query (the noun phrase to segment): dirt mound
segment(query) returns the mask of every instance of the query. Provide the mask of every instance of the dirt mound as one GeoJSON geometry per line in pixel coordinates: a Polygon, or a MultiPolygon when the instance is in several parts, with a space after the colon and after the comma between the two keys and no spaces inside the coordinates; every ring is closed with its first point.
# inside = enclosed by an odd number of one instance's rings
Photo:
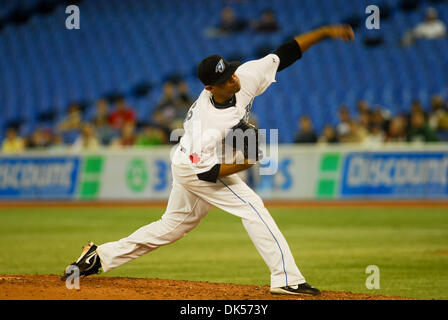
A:
{"type": "Polygon", "coordinates": [[[315,297],[305,295],[301,296],[275,295],[270,294],[268,286],[224,284],[215,283],[153,279],[125,278],[94,276],[81,279],[79,289],[67,289],[65,282],[61,281],[57,275],[0,275],[0,300],[299,300],[409,300],[409,298],[362,294],[347,292],[337,292],[323,291],[321,296],[315,297]]]}

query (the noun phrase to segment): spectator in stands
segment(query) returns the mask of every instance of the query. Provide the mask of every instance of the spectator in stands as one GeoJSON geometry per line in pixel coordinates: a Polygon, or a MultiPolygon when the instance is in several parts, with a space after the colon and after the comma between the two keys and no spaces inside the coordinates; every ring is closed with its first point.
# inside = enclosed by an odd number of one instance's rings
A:
{"type": "Polygon", "coordinates": [[[77,131],[80,129],[82,121],[82,115],[79,104],[75,103],[74,103],[69,106],[68,110],[68,114],[60,121],[57,127],[57,131],[60,133],[68,132],[73,131],[77,131]]]}
{"type": "Polygon", "coordinates": [[[385,135],[382,126],[375,124],[376,125],[372,125],[365,138],[363,142],[363,144],[370,147],[381,146],[385,140],[385,135]]]}
{"type": "Polygon", "coordinates": [[[358,122],[354,121],[350,121],[348,131],[346,134],[340,137],[340,141],[344,143],[353,143],[360,144],[364,143],[365,140],[368,134],[368,131],[363,127],[358,124],[358,122]]]}
{"type": "Polygon", "coordinates": [[[95,103],[95,114],[93,117],[92,122],[101,121],[108,121],[109,113],[109,105],[107,100],[105,99],[98,99],[95,103]]]}
{"type": "Polygon", "coordinates": [[[31,135],[28,140],[26,144],[26,148],[29,149],[40,149],[49,147],[51,143],[52,134],[51,134],[50,130],[46,130],[42,128],[37,128],[31,135]]]}
{"type": "MultiPolygon", "coordinates": [[[[420,112],[426,115],[426,113],[422,104],[421,101],[417,100],[413,100],[410,109],[410,117],[413,113],[418,112],[420,112]]],[[[410,121],[410,118],[409,119],[410,121]]]]}
{"type": "Polygon", "coordinates": [[[376,126],[380,127],[382,130],[387,131],[387,126],[388,128],[390,114],[388,110],[386,110],[379,106],[375,106],[371,113],[370,118],[370,125],[371,127],[376,126]]]}
{"type": "Polygon", "coordinates": [[[152,115],[154,122],[162,128],[168,136],[172,130],[178,129],[183,127],[183,122],[193,101],[192,97],[189,93],[187,84],[182,81],[178,83],[174,83],[170,81],[167,81],[164,86],[162,95],[152,115]]]}
{"type": "Polygon", "coordinates": [[[226,34],[228,34],[236,32],[240,32],[246,29],[247,25],[246,21],[242,19],[237,17],[234,11],[231,7],[224,7],[222,11],[221,12],[221,21],[218,27],[220,31],[226,34]]]}
{"type": "Polygon", "coordinates": [[[58,124],[55,133],[61,135],[63,140],[65,144],[70,145],[74,143],[80,132],[81,127],[82,123],[82,116],[81,105],[77,103],[72,103],[68,109],[68,113],[58,124]]]}
{"type": "Polygon", "coordinates": [[[113,148],[114,147],[129,147],[134,146],[137,141],[137,135],[135,132],[135,125],[133,121],[127,121],[129,122],[125,122],[122,128],[120,137],[116,138],[112,143],[113,148]]]}
{"type": "Polygon", "coordinates": [[[425,119],[425,115],[421,112],[414,112],[411,117],[411,121],[409,130],[408,135],[408,142],[434,142],[438,141],[435,131],[431,129],[429,125],[425,119]]]}
{"type": "Polygon", "coordinates": [[[419,24],[414,28],[406,33],[402,40],[402,45],[408,46],[414,44],[416,40],[420,39],[433,40],[438,39],[445,38],[447,33],[445,23],[438,18],[438,11],[434,8],[431,7],[426,10],[425,21],[419,24]]]}
{"type": "Polygon", "coordinates": [[[350,123],[352,122],[349,109],[346,105],[342,105],[339,109],[338,115],[339,117],[339,122],[336,128],[337,134],[341,139],[350,132],[350,123]]]}
{"type": "Polygon", "coordinates": [[[134,113],[133,109],[128,106],[124,98],[125,97],[118,97],[115,102],[115,110],[109,115],[108,120],[109,125],[112,129],[117,130],[121,130],[126,122],[130,122],[135,123],[136,119],[135,113],[134,113]]]}
{"type": "Polygon", "coordinates": [[[409,124],[411,123],[412,119],[412,115],[415,113],[422,113],[424,116],[426,120],[427,118],[427,116],[422,104],[419,100],[413,100],[411,104],[409,112],[406,113],[406,121],[408,125],[407,129],[409,130],[409,124]]]}
{"type": "Polygon", "coordinates": [[[142,134],[139,135],[137,139],[136,145],[144,147],[164,144],[166,139],[165,138],[164,132],[160,129],[150,126],[146,126],[143,130],[142,134]]]}
{"type": "Polygon", "coordinates": [[[370,105],[367,101],[363,100],[359,100],[356,105],[358,114],[360,115],[364,113],[369,113],[370,111],[370,105]]]}
{"type": "Polygon", "coordinates": [[[371,116],[370,112],[366,111],[364,111],[360,113],[358,117],[358,122],[361,127],[365,128],[365,130],[370,131],[371,127],[371,116]]]}
{"type": "Polygon", "coordinates": [[[446,27],[443,21],[439,20],[438,12],[435,8],[431,7],[426,10],[426,17],[424,22],[416,26],[414,30],[414,34],[416,38],[427,39],[432,40],[430,39],[435,39],[442,38],[446,37],[446,27]]]}
{"type": "Polygon", "coordinates": [[[104,146],[108,146],[116,135],[116,133],[109,125],[107,121],[103,118],[96,118],[94,123],[95,129],[95,133],[100,145],[104,146]]]}
{"type": "Polygon", "coordinates": [[[321,136],[320,136],[318,140],[318,144],[331,144],[338,143],[339,141],[336,131],[333,126],[329,125],[326,125],[323,130],[323,132],[321,136]]]}
{"type": "Polygon", "coordinates": [[[189,108],[193,103],[195,99],[194,99],[192,95],[190,94],[188,84],[184,81],[182,80],[178,82],[177,86],[179,103],[184,105],[184,106],[189,108]]]}
{"type": "Polygon", "coordinates": [[[168,81],[164,85],[162,94],[152,115],[153,120],[165,130],[169,134],[171,122],[175,118],[177,109],[174,84],[168,81]]]}
{"type": "Polygon", "coordinates": [[[92,120],[95,127],[95,133],[98,140],[100,144],[104,146],[108,146],[111,142],[115,135],[114,131],[109,125],[109,121],[108,104],[105,99],[99,99],[95,105],[96,109],[96,113],[92,120]]]}
{"type": "Polygon", "coordinates": [[[309,116],[302,116],[299,121],[298,124],[299,131],[296,135],[294,142],[299,144],[316,143],[317,141],[317,135],[315,131],[314,130],[312,122],[309,116]]]}
{"type": "Polygon", "coordinates": [[[19,137],[17,133],[17,129],[13,127],[11,127],[6,130],[6,136],[3,140],[2,145],[2,152],[5,153],[20,153],[24,151],[25,149],[25,141],[21,138],[19,137]]]}
{"type": "Polygon", "coordinates": [[[407,127],[406,129],[407,123],[406,118],[403,116],[397,116],[391,120],[385,140],[387,142],[406,142],[407,140],[407,127]]]}
{"type": "Polygon", "coordinates": [[[95,135],[95,129],[93,125],[89,123],[85,123],[82,127],[81,134],[76,140],[72,147],[72,150],[77,152],[84,151],[94,151],[99,149],[100,144],[96,136],[95,135]]]}
{"type": "Polygon", "coordinates": [[[256,32],[263,33],[275,32],[279,30],[280,28],[277,22],[276,16],[273,10],[269,9],[266,9],[262,14],[261,18],[257,20],[255,20],[251,22],[252,27],[256,32]]]}
{"type": "Polygon", "coordinates": [[[221,20],[219,24],[216,28],[212,28],[207,30],[207,34],[212,37],[223,36],[230,35],[230,34],[244,31],[248,25],[246,21],[237,17],[234,11],[231,7],[227,6],[222,9],[221,14],[221,20]]]}
{"type": "Polygon", "coordinates": [[[64,142],[63,137],[60,135],[57,134],[53,136],[50,146],[50,151],[55,152],[65,151],[66,150],[66,146],[64,142]]]}
{"type": "Polygon", "coordinates": [[[441,135],[444,136],[448,134],[448,106],[441,95],[434,95],[431,99],[431,113],[429,119],[429,124],[430,128],[436,131],[441,135]]]}
{"type": "Polygon", "coordinates": [[[16,128],[12,127],[11,127],[7,129],[6,136],[3,141],[2,144],[2,152],[5,153],[20,153],[24,151],[25,149],[25,144],[23,139],[18,136],[16,128]]]}

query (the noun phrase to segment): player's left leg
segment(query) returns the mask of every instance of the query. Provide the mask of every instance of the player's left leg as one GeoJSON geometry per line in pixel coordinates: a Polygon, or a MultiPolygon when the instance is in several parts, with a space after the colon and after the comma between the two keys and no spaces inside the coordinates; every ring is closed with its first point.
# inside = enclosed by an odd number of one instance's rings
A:
{"type": "Polygon", "coordinates": [[[206,201],[219,208],[232,214],[242,218],[242,222],[256,248],[270,269],[271,273],[271,293],[276,294],[302,294],[319,295],[320,291],[308,284],[295,263],[293,256],[286,240],[260,198],[238,175],[235,174],[221,179],[215,184],[198,181],[187,185],[188,189],[206,201]]]}
{"type": "Polygon", "coordinates": [[[230,213],[241,216],[243,225],[256,248],[271,270],[271,288],[280,287],[305,283],[306,281],[297,266],[289,246],[285,238],[259,196],[241,180],[239,176],[235,175],[218,180],[218,182],[224,185],[228,196],[233,197],[234,202],[240,202],[240,209],[235,210],[233,205],[220,207],[230,213]]]}
{"type": "Polygon", "coordinates": [[[270,269],[271,273],[271,287],[274,288],[288,286],[292,286],[305,283],[305,279],[296,265],[292,254],[287,242],[267,209],[265,207],[262,200],[238,175],[235,174],[218,180],[216,184],[197,180],[192,179],[186,186],[189,190],[204,200],[217,207],[241,218],[243,224],[256,248],[270,269]]]}

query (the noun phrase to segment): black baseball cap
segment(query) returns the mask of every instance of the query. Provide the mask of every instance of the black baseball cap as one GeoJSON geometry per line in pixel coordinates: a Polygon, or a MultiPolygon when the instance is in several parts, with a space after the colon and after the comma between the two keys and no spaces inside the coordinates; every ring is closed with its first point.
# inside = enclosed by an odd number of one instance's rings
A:
{"type": "Polygon", "coordinates": [[[198,66],[197,70],[197,74],[199,78],[204,85],[214,85],[223,83],[229,79],[235,72],[241,64],[240,62],[229,62],[225,60],[222,56],[218,55],[212,55],[202,60],[198,66]]]}

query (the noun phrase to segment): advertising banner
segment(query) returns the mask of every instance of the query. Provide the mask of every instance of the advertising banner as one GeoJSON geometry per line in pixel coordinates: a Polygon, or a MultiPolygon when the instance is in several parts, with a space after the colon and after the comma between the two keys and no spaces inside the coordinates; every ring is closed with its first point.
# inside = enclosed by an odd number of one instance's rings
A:
{"type": "Polygon", "coordinates": [[[78,175],[80,163],[79,158],[75,157],[8,157],[4,158],[0,158],[0,198],[16,199],[21,198],[43,199],[62,198],[71,198],[75,195],[78,182],[78,175]]]}
{"type": "Polygon", "coordinates": [[[91,200],[167,200],[170,193],[172,184],[171,167],[171,163],[169,155],[170,149],[166,148],[158,149],[151,149],[151,152],[146,151],[108,154],[86,155],[84,159],[78,195],[78,199],[91,200]]]}
{"type": "Polygon", "coordinates": [[[341,197],[346,197],[417,198],[431,198],[444,197],[448,196],[448,153],[438,152],[390,152],[386,153],[382,152],[371,152],[369,153],[349,153],[345,155],[341,185],[341,197]]]}
{"type": "MultiPolygon", "coordinates": [[[[248,170],[240,173],[243,180],[265,200],[371,199],[427,199],[448,198],[448,147],[418,149],[406,147],[371,150],[364,150],[360,148],[337,146],[331,147],[316,147],[278,146],[278,152],[266,154],[265,159],[248,170]],[[273,173],[264,176],[263,172],[273,173]]],[[[18,157],[0,156],[0,199],[51,199],[96,200],[167,200],[170,194],[172,183],[170,154],[171,146],[139,150],[126,150],[126,152],[108,151],[84,154],[77,156],[63,155],[25,155],[18,157]]]]}

